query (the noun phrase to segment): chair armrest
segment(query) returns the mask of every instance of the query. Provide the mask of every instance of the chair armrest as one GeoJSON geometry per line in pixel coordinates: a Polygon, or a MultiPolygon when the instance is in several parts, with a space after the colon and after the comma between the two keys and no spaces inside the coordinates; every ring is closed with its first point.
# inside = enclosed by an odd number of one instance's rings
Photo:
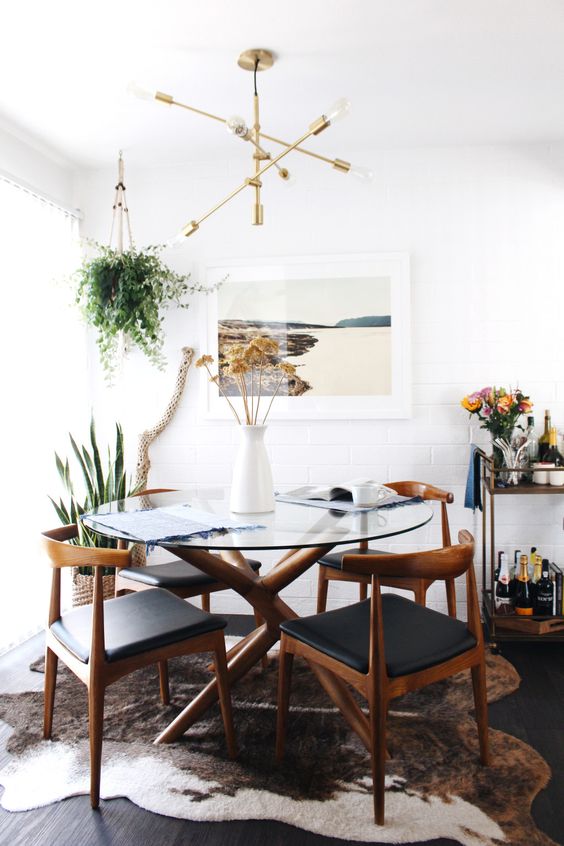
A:
{"type": "Polygon", "coordinates": [[[55,568],[68,567],[110,567],[123,568],[129,566],[131,558],[131,551],[125,550],[76,546],[63,542],[78,535],[76,524],[72,524],[42,533],[42,546],[50,561],[51,566],[55,568]]]}
{"type": "Polygon", "coordinates": [[[341,569],[346,572],[382,577],[406,577],[435,580],[454,579],[466,572],[473,561],[474,544],[470,534],[465,531],[463,541],[458,545],[427,551],[403,554],[384,554],[366,555],[344,554],[341,563],[341,569]]]}

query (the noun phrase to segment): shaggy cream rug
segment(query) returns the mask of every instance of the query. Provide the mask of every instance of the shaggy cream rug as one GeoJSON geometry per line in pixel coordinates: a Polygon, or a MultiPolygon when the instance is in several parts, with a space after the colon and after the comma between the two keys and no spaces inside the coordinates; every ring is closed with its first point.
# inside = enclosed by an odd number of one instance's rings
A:
{"type": "MultiPolygon", "coordinates": [[[[489,769],[480,767],[468,672],[394,701],[388,724],[391,758],[388,763],[385,828],[373,825],[369,756],[304,664],[295,661],[286,761],[280,767],[274,760],[277,658],[272,656],[268,670],[255,669],[233,688],[234,715],[240,753],[236,762],[226,757],[222,723],[215,708],[178,743],[155,746],[151,741],[210,678],[205,657],[195,656],[171,662],[171,706],[160,705],[156,671],[152,668],[138,672],[108,688],[106,698],[101,795],[105,799],[123,796],[149,811],[180,818],[205,821],[263,819],[278,820],[326,836],[371,843],[419,843],[446,837],[466,846],[551,844],[530,818],[530,803],[551,777],[548,766],[536,752],[521,741],[499,731],[490,730],[493,764],[489,769]]],[[[10,811],[23,811],[89,791],[86,689],[64,668],[60,668],[56,697],[53,741],[41,740],[42,693],[1,694],[0,718],[14,728],[7,745],[11,760],[0,774],[2,807],[10,811]]],[[[488,657],[488,697],[491,702],[512,692],[520,682],[513,667],[499,656],[488,657]]]]}

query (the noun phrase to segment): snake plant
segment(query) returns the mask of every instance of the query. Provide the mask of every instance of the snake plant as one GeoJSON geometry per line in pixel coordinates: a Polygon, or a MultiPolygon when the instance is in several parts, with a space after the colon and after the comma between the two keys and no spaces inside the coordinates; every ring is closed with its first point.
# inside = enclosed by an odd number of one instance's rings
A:
{"type": "MultiPolygon", "coordinates": [[[[80,546],[93,547],[116,548],[116,541],[91,532],[82,524],[80,516],[104,503],[122,499],[138,491],[128,478],[124,466],[124,437],[121,425],[116,422],[115,454],[112,458],[110,446],[107,450],[107,455],[104,466],[97,441],[95,424],[93,416],[90,423],[90,446],[79,445],[69,432],[69,437],[74,457],[81,473],[84,485],[84,494],[82,498],[77,495],[71,475],[71,465],[68,458],[63,459],[55,452],[55,461],[58,473],[68,497],[66,502],[61,498],[57,501],[49,496],[62,525],[77,524],[79,535],[74,542],[80,546]]],[[[84,567],[78,569],[82,574],[92,574],[92,568],[84,567]]],[[[104,568],[104,575],[114,573],[112,568],[104,568]]]]}

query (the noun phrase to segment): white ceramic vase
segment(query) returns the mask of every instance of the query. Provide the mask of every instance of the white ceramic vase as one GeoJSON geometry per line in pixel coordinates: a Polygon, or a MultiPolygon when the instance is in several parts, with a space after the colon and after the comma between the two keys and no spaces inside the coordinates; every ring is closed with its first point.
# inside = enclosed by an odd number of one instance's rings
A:
{"type": "Polygon", "coordinates": [[[267,426],[261,425],[240,425],[240,444],[233,471],[230,504],[230,510],[239,513],[261,513],[274,511],[274,495],[272,475],[269,459],[264,442],[264,438],[267,426]]]}

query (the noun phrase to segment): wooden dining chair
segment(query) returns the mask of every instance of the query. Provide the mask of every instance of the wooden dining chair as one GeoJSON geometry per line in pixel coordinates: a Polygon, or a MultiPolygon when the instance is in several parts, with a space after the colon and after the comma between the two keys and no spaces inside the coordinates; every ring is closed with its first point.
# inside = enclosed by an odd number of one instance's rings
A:
{"type": "Polygon", "coordinates": [[[375,823],[384,824],[384,800],[387,710],[392,699],[467,669],[471,670],[481,764],[489,764],[487,710],[484,645],[473,562],[474,540],[468,531],[460,531],[458,545],[420,553],[363,555],[346,553],[342,559],[343,572],[364,573],[371,581],[371,598],[350,606],[304,618],[299,618],[281,623],[281,634],[276,751],[277,760],[283,759],[293,656],[300,655],[309,662],[324,667],[350,684],[366,698],[368,703],[375,823]],[[453,579],[466,573],[468,623],[463,622],[425,607],[392,593],[381,594],[381,583],[400,576],[431,581],[453,579]]]}
{"type": "Polygon", "coordinates": [[[105,688],[120,678],[144,666],[158,664],[161,675],[161,697],[166,704],[169,698],[166,665],[169,658],[195,653],[212,652],[229,757],[237,755],[232,716],[224,637],[225,619],[201,610],[165,590],[155,589],[103,601],[103,567],[125,566],[130,563],[130,551],[76,546],[67,542],[78,537],[77,526],[73,524],[42,533],[42,544],[53,569],[46,646],[44,702],[44,739],[51,739],[58,661],[59,657],[88,688],[90,759],[90,796],[92,809],[99,807],[105,688]],[[93,566],[95,574],[93,604],[61,614],[61,568],[93,566]]]}
{"type": "MultiPolygon", "coordinates": [[[[143,566],[128,566],[122,569],[116,569],[115,582],[115,595],[119,596],[131,591],[141,591],[157,587],[168,590],[184,600],[200,595],[203,610],[210,612],[210,594],[213,592],[229,590],[229,586],[209,576],[188,562],[176,558],[159,564],[143,566]]],[[[162,493],[174,492],[174,489],[149,489],[138,492],[133,496],[142,497],[162,493]]],[[[262,566],[259,560],[244,558],[254,572],[258,572],[262,566]]],[[[254,615],[257,628],[265,622],[255,609],[254,615]]],[[[266,655],[261,661],[263,668],[268,666],[266,655]]],[[[161,670],[162,679],[166,671],[166,663],[161,670]]]]}
{"type": "MultiPolygon", "coordinates": [[[[362,600],[367,598],[367,587],[370,582],[370,577],[363,573],[346,572],[341,569],[342,555],[368,555],[381,554],[380,551],[369,547],[367,542],[353,549],[347,549],[327,554],[319,560],[317,603],[317,613],[326,611],[328,587],[331,580],[359,583],[359,598],[362,600]]],[[[437,501],[441,503],[441,527],[443,548],[451,545],[451,540],[446,504],[455,501],[452,493],[422,482],[410,481],[386,483],[386,486],[395,490],[398,495],[409,497],[419,497],[425,501],[437,501]]],[[[414,592],[416,603],[425,605],[427,591],[433,580],[418,578],[397,577],[381,582],[383,586],[393,587],[414,592]]],[[[447,580],[445,584],[449,616],[456,617],[456,597],[454,580],[447,580]]]]}

